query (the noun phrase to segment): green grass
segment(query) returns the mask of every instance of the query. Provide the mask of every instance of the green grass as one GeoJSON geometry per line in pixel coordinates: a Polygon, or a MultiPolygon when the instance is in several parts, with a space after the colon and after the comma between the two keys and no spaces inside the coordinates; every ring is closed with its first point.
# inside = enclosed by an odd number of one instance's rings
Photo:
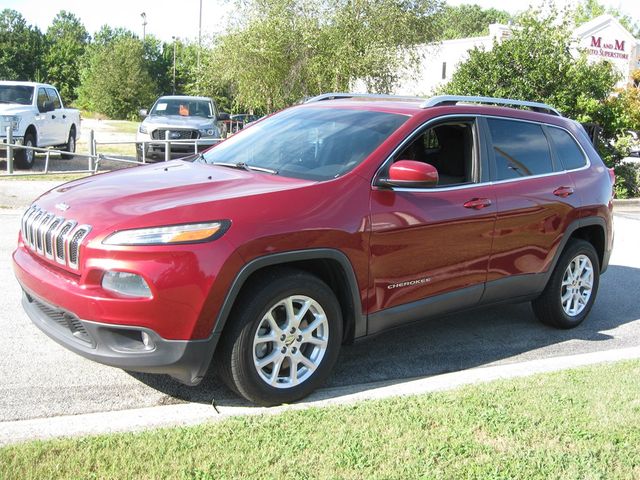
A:
{"type": "Polygon", "coordinates": [[[640,361],[626,362],[469,387],[454,391],[407,398],[365,402],[354,405],[293,411],[271,416],[233,418],[222,422],[194,427],[156,430],[149,432],[30,443],[0,449],[0,479],[82,478],[118,479],[139,478],[216,479],[242,478],[273,479],[345,478],[352,479],[476,478],[481,479],[519,478],[524,479],[640,479],[640,361]]]}

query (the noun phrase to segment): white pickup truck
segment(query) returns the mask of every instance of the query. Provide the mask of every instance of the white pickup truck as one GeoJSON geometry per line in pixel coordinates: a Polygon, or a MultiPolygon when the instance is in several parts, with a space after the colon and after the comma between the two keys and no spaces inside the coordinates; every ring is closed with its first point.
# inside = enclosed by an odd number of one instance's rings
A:
{"type": "MultiPolygon", "coordinates": [[[[63,159],[72,157],[76,147],[76,141],[80,132],[80,112],[75,109],[64,108],[57,89],[51,85],[31,82],[0,81],[0,139],[6,144],[7,127],[12,128],[13,143],[33,147],[42,147],[55,146],[70,153],[63,155],[63,159]]],[[[27,149],[15,149],[15,161],[17,167],[29,169],[34,165],[34,151],[27,149]]]]}

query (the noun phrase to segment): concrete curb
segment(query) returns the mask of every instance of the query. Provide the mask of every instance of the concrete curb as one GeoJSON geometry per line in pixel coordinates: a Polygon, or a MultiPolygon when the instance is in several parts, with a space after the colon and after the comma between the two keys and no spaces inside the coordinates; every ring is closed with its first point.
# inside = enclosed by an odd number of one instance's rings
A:
{"type": "Polygon", "coordinates": [[[37,439],[43,440],[64,437],[106,434],[131,431],[139,431],[162,427],[184,426],[219,421],[233,416],[271,414],[277,414],[285,411],[352,403],[367,400],[421,394],[452,389],[466,385],[481,383],[502,379],[516,378],[541,373],[558,371],[582,366],[640,358],[640,347],[629,348],[542,359],[504,365],[488,366],[423,378],[382,382],[320,390],[300,403],[270,408],[221,406],[215,408],[211,405],[191,403],[126,410],[16,421],[0,422],[0,446],[37,439]]]}

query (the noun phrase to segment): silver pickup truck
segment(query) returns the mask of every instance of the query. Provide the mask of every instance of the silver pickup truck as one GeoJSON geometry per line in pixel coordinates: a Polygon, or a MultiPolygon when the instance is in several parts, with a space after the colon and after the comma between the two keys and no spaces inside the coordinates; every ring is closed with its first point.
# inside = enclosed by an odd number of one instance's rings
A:
{"type": "MultiPolygon", "coordinates": [[[[29,82],[0,81],[0,138],[2,143],[6,143],[7,127],[11,128],[13,143],[33,147],[46,147],[53,146],[69,152],[62,158],[71,158],[76,147],[76,141],[80,133],[80,114],[78,110],[65,108],[56,88],[48,84],[29,82]]],[[[15,162],[17,167],[29,169],[34,165],[34,151],[26,149],[15,149],[15,162]]]]}
{"type": "Polygon", "coordinates": [[[137,156],[138,160],[153,158],[157,154],[163,154],[165,149],[164,144],[159,142],[167,139],[172,141],[170,148],[172,153],[192,153],[217,143],[226,135],[224,121],[229,119],[229,114],[218,111],[216,104],[211,98],[193,96],[173,95],[160,97],[154,104],[150,111],[140,110],[140,116],[144,118],[137,131],[137,156]]]}

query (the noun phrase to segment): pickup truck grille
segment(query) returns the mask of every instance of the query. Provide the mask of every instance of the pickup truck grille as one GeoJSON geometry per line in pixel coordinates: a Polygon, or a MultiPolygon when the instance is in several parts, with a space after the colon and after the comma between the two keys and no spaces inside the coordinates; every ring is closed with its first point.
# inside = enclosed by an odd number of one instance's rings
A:
{"type": "MultiPolygon", "coordinates": [[[[195,139],[199,138],[199,132],[196,130],[183,129],[185,130],[169,130],[169,140],[184,140],[195,139]]],[[[152,139],[157,140],[165,140],[165,134],[167,131],[167,129],[156,129],[151,132],[152,139]]]]}
{"type": "Polygon", "coordinates": [[[23,242],[36,254],[75,270],[79,268],[79,256],[81,243],[91,230],[91,225],[78,225],[76,221],[57,216],[34,205],[29,208],[22,217],[21,229],[23,242]]]}

